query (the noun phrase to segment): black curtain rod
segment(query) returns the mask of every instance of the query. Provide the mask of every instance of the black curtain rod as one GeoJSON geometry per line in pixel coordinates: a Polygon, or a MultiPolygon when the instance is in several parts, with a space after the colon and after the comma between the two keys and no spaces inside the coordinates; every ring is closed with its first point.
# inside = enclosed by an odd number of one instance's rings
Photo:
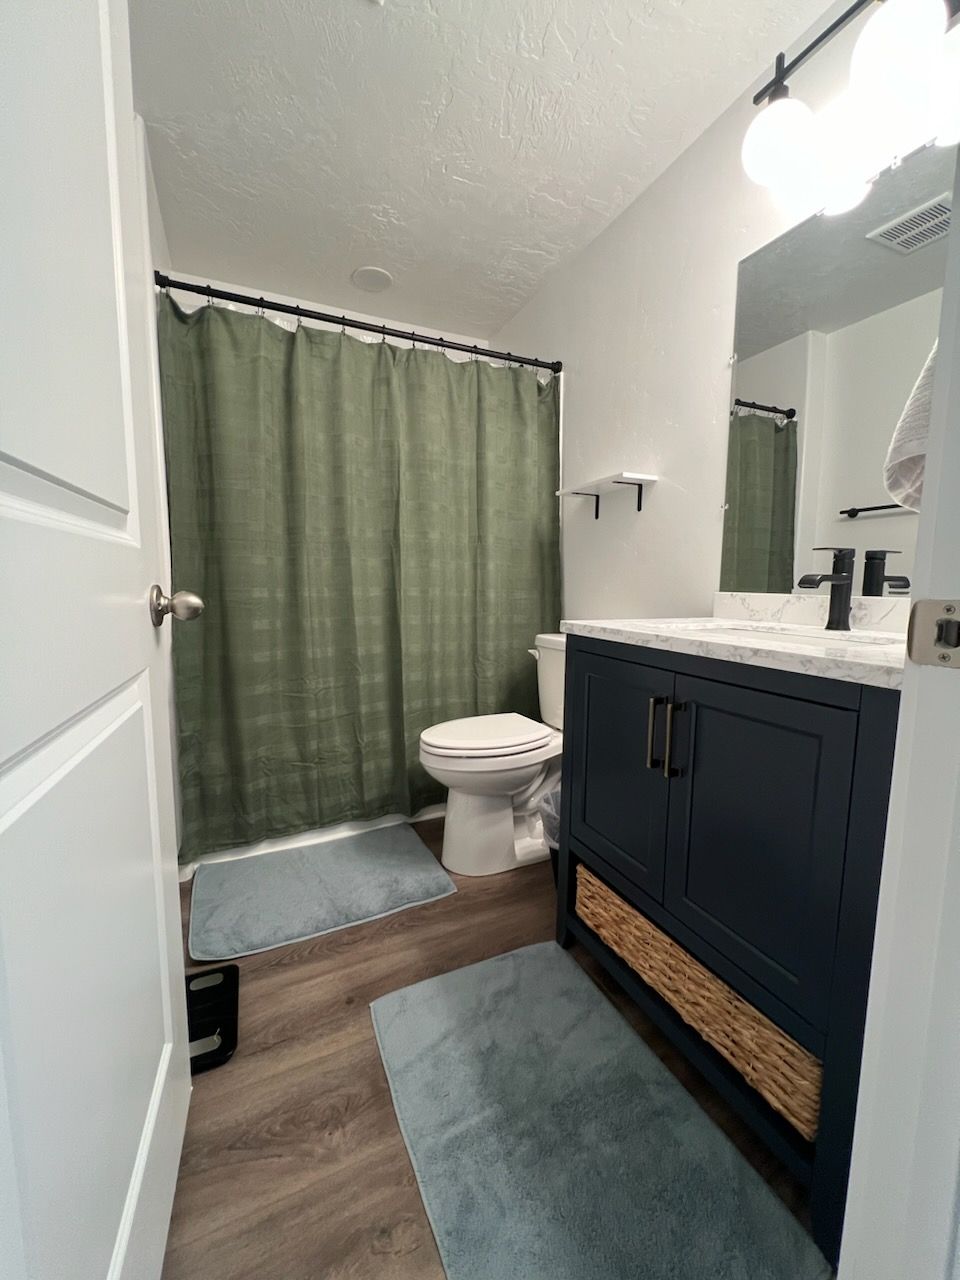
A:
{"type": "Polygon", "coordinates": [[[787,421],[792,420],[797,416],[795,408],[783,409],[773,405],[767,405],[735,398],[734,403],[735,407],[745,408],[784,417],[787,421]]]}
{"type": "Polygon", "coordinates": [[[201,285],[175,279],[156,271],[155,282],[159,288],[173,288],[202,296],[211,300],[217,299],[327,323],[343,328],[351,328],[377,334],[384,338],[391,337],[440,348],[457,351],[520,365],[546,369],[558,374],[562,372],[562,361],[552,362],[457,342],[452,340],[425,335],[338,315],[311,310],[295,305],[220,289],[208,284],[201,285]]]}

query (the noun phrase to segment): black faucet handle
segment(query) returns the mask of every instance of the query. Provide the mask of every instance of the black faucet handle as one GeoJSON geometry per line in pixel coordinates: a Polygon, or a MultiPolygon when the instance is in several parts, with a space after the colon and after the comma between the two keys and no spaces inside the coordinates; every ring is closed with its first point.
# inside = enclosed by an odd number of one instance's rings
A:
{"type": "Polygon", "coordinates": [[[869,549],[865,551],[865,557],[869,559],[878,559],[893,554],[902,554],[902,551],[895,549],[869,549]]]}
{"type": "Polygon", "coordinates": [[[852,574],[856,551],[853,547],[822,546],[812,548],[816,551],[833,551],[833,573],[848,573],[852,574]]]}

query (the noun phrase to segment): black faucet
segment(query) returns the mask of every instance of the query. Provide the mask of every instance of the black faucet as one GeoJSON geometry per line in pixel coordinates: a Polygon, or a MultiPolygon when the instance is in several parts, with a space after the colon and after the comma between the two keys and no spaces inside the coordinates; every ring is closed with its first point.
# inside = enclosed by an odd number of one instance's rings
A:
{"type": "Polygon", "coordinates": [[[828,574],[806,574],[801,577],[797,585],[801,588],[815,588],[825,583],[831,583],[829,611],[826,629],[831,630],[849,631],[855,554],[855,549],[847,547],[818,547],[813,550],[829,550],[834,552],[832,572],[828,574]]]}
{"type": "Polygon", "coordinates": [[[901,575],[886,575],[886,557],[890,554],[900,554],[899,550],[889,550],[873,549],[865,551],[865,560],[862,591],[863,596],[883,596],[885,584],[895,591],[909,591],[911,583],[908,577],[901,575]]]}

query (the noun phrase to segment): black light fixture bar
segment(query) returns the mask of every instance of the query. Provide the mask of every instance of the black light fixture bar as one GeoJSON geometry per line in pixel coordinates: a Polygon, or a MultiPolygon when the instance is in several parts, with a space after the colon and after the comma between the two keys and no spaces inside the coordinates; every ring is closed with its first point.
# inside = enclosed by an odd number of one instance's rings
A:
{"type": "MultiPolygon", "coordinates": [[[[815,52],[843,29],[865,8],[883,0],[857,0],[788,63],[783,52],[777,55],[773,78],[756,93],[753,99],[754,105],[759,105],[774,95],[776,90],[785,84],[786,79],[811,57],[815,52]]],[[[951,17],[956,17],[960,12],[960,0],[946,0],[946,7],[951,17]]]]}
{"type": "Polygon", "coordinates": [[[787,420],[793,420],[796,416],[796,410],[793,408],[784,409],[774,405],[768,405],[736,398],[734,401],[734,406],[783,417],[787,420]]]}
{"type": "Polygon", "coordinates": [[[518,365],[546,369],[556,374],[562,373],[562,362],[521,356],[424,334],[301,307],[297,305],[224,290],[208,284],[197,284],[172,278],[158,271],[154,275],[156,285],[163,289],[171,288],[202,296],[210,300],[220,300],[318,321],[342,328],[351,328],[388,337],[403,339],[416,344],[427,345],[518,365]]]}
{"type": "Polygon", "coordinates": [[[821,47],[848,25],[862,10],[878,0],[857,0],[840,15],[794,58],[787,63],[783,52],[777,55],[774,77],[755,94],[753,100],[755,106],[764,102],[803,64],[821,47]]]}

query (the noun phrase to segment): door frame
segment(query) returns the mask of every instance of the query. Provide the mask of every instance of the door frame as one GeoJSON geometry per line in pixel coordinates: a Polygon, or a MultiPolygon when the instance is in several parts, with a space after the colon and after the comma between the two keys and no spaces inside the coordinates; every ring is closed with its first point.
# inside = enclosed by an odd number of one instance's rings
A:
{"type": "MultiPolygon", "coordinates": [[[[960,673],[906,661],[877,923],[850,1185],[838,1280],[949,1280],[957,1275],[957,1212],[960,1201],[960,918],[960,750],[957,727],[960,716],[960,673]]],[[[960,599],[960,427],[960,229],[955,221],[949,239],[928,454],[913,587],[914,598],[960,599]]],[[[960,171],[958,167],[953,207],[960,210],[960,171]]]]}

